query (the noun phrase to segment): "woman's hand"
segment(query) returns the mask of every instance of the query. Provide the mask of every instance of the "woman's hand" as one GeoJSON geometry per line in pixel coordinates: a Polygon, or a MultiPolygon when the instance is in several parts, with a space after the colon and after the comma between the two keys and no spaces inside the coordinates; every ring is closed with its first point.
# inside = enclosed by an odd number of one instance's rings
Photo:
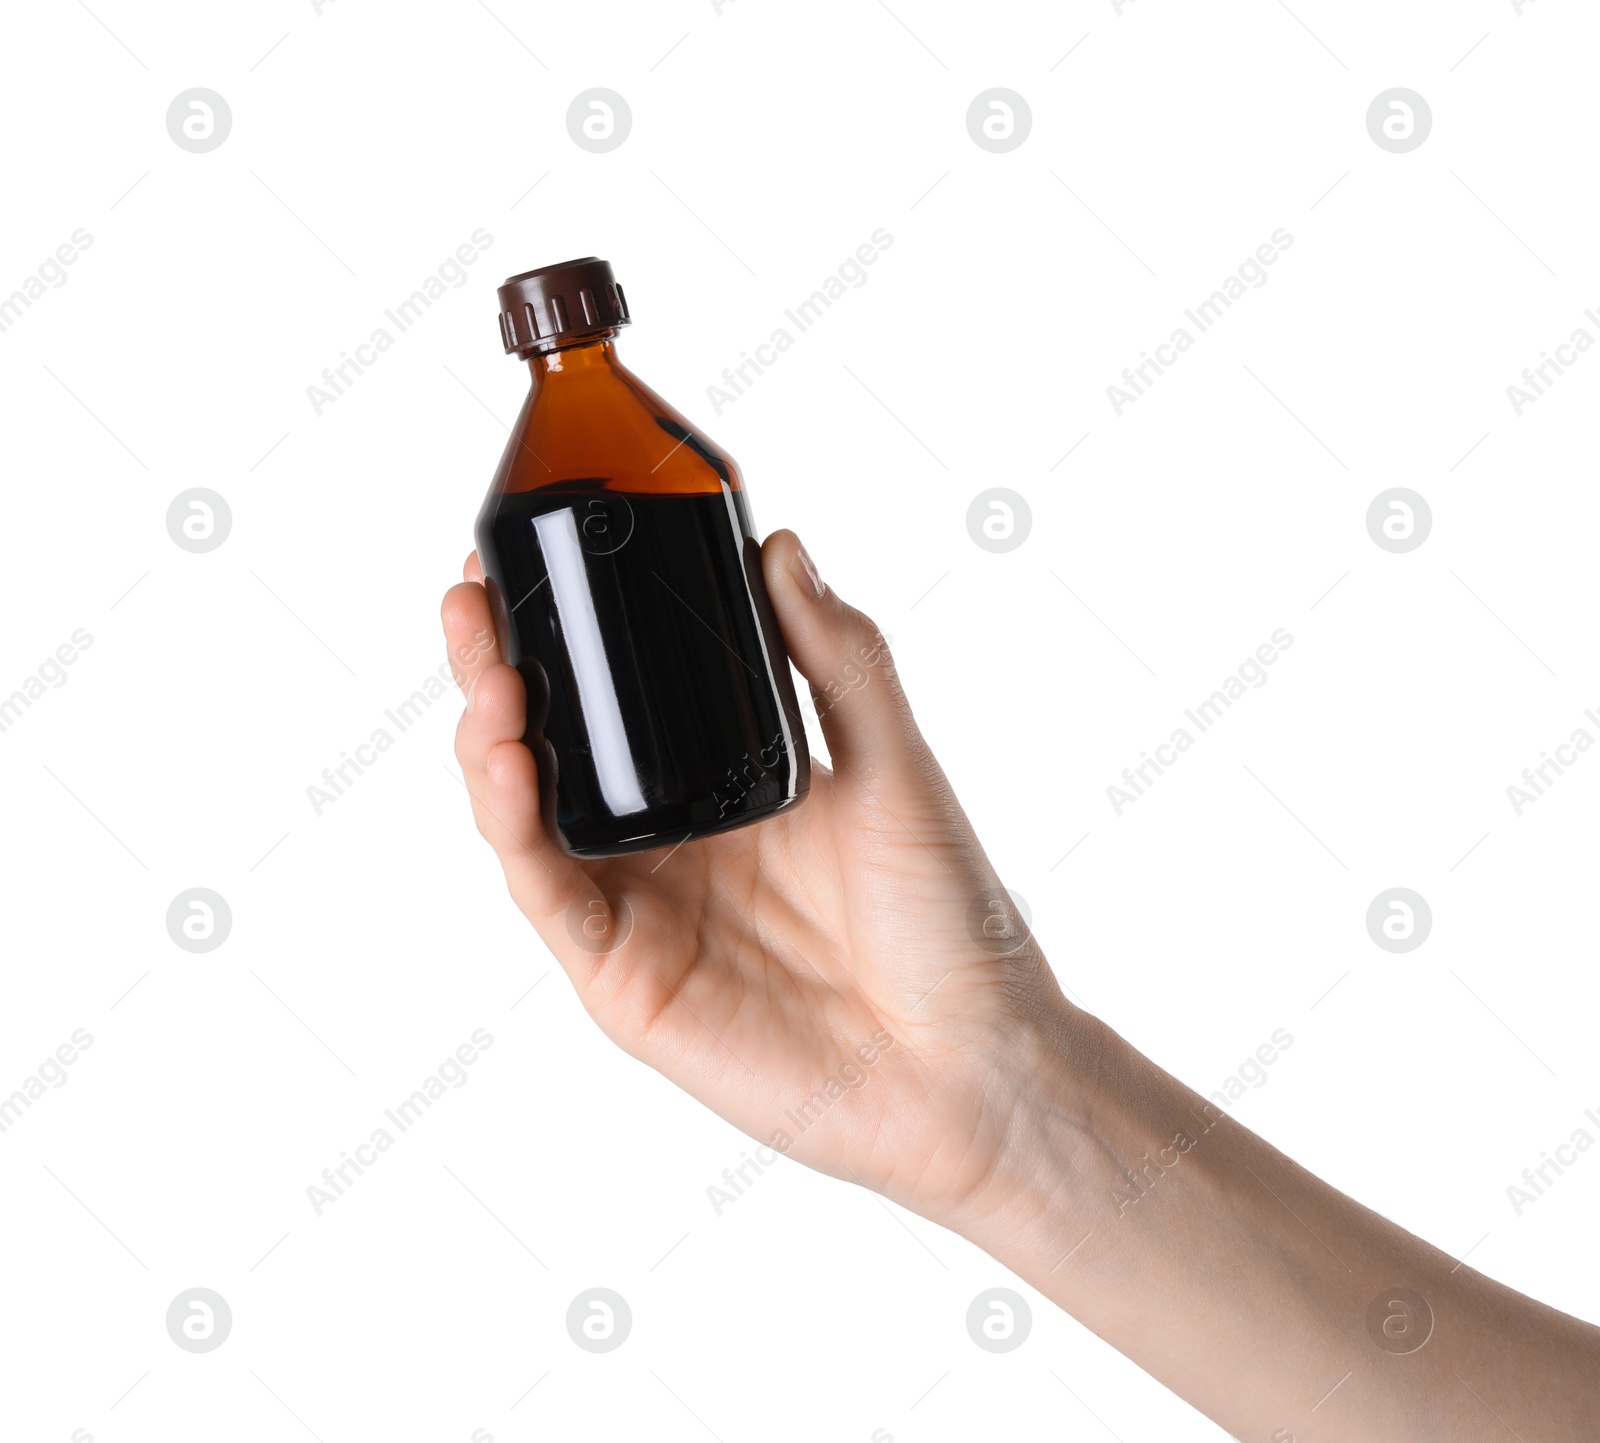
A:
{"type": "Polygon", "coordinates": [[[915,722],[878,627],[827,588],[793,533],[778,531],[763,546],[765,580],[793,663],[810,684],[834,767],[814,766],[809,798],[767,822],[667,849],[584,863],[567,856],[541,823],[535,758],[523,743],[525,684],[495,645],[488,601],[476,555],[441,607],[445,633],[468,701],[455,742],[479,828],[499,858],[512,896],[566,971],[586,1008],[610,1037],[760,1142],[832,1175],[854,1180],[952,1227],[1000,1184],[1031,1073],[1059,1051],[1058,1036],[1074,1015],[1012,906],[915,722]]]}
{"type": "Polygon", "coordinates": [[[1592,1443],[1600,1410],[1600,1331],[1496,1284],[1339,1193],[1203,1100],[1065,1000],[1031,937],[1018,928],[1003,890],[914,722],[878,629],[824,587],[792,533],[778,532],[763,547],[766,581],[793,661],[812,686],[835,770],[816,767],[808,801],[764,823],[675,848],[593,863],[575,862],[542,830],[534,759],[525,745],[523,681],[491,645],[490,612],[475,557],[443,603],[444,626],[469,699],[456,742],[479,826],[501,860],[512,895],[568,973],[587,1009],[613,1039],[760,1141],[823,1171],[862,1183],[969,1237],[1237,1437],[1364,1443],[1403,1437],[1453,1443],[1504,1436],[1592,1443]]]}

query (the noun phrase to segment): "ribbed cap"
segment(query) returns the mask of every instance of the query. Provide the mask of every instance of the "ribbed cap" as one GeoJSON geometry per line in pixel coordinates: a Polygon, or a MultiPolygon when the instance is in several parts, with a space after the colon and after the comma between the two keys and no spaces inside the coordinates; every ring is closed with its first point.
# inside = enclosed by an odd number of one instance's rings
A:
{"type": "Polygon", "coordinates": [[[544,267],[509,278],[498,290],[501,335],[506,352],[524,360],[533,354],[549,351],[603,331],[631,323],[626,300],[607,260],[587,257],[544,267]]]}

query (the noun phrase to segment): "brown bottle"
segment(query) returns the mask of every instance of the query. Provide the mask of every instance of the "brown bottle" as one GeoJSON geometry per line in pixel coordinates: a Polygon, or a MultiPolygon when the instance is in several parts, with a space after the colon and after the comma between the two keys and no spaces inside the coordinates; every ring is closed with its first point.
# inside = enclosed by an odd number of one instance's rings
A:
{"type": "Polygon", "coordinates": [[[737,465],[619,362],[614,339],[631,318],[609,263],[591,256],[511,277],[498,291],[505,350],[529,361],[533,382],[476,525],[477,546],[506,659],[521,670],[528,692],[526,739],[538,763],[544,820],[573,856],[599,857],[661,847],[757,821],[799,802],[809,787],[809,757],[787,657],[764,585],[758,541],[737,465]]]}

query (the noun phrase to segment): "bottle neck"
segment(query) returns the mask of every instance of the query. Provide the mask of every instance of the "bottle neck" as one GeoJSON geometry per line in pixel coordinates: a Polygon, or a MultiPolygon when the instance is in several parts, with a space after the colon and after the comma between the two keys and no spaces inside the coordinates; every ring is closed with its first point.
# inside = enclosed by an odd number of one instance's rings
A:
{"type": "Polygon", "coordinates": [[[588,375],[619,370],[620,364],[614,344],[619,329],[613,328],[570,345],[529,357],[529,366],[533,385],[537,388],[552,378],[588,375]]]}

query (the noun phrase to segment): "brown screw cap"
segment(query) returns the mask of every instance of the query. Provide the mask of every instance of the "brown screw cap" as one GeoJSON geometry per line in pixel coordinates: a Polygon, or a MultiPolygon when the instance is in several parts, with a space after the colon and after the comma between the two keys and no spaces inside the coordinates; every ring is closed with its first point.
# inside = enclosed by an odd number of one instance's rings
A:
{"type": "Polygon", "coordinates": [[[547,266],[509,278],[498,290],[501,335],[506,352],[521,359],[572,344],[630,322],[626,299],[608,261],[587,257],[547,266]]]}

